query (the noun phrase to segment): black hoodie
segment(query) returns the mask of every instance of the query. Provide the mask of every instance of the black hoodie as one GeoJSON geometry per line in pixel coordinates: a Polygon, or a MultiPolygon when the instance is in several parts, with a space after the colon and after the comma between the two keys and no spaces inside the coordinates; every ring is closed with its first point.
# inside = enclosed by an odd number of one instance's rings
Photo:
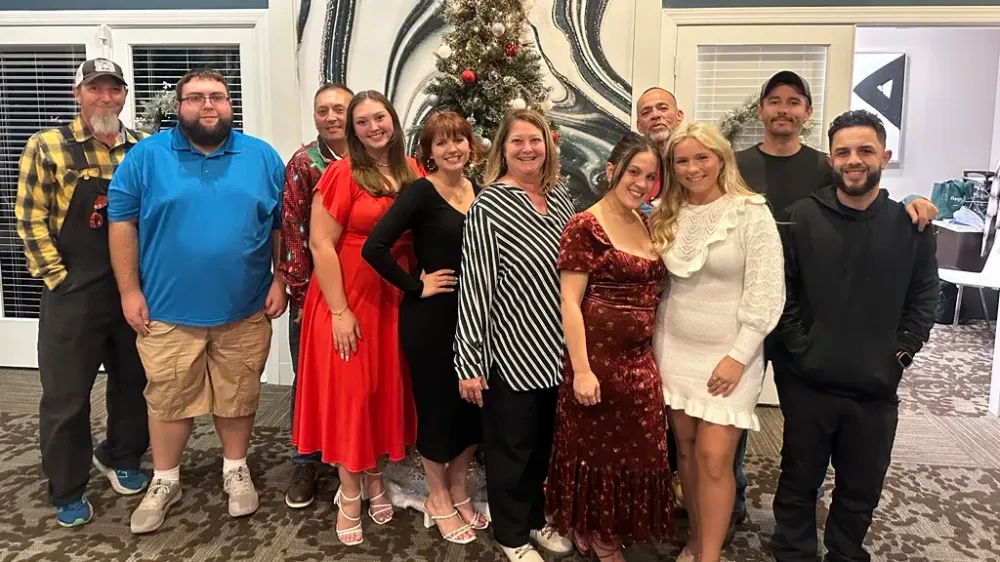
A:
{"type": "Polygon", "coordinates": [[[780,226],[784,240],[787,297],[785,310],[777,329],[778,336],[793,359],[790,372],[799,381],[819,390],[855,398],[894,401],[903,369],[895,357],[900,350],[915,355],[927,340],[933,325],[938,288],[935,236],[931,227],[919,233],[902,204],[890,200],[884,188],[864,212],[841,205],[831,185],[790,206],[789,224],[780,226]]]}

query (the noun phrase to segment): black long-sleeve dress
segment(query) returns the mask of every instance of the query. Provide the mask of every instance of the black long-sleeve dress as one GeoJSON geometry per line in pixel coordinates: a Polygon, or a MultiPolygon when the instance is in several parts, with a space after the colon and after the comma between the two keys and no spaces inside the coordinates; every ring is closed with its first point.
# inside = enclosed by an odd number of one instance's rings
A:
{"type": "MultiPolygon", "coordinates": [[[[455,371],[453,346],[458,314],[458,291],[421,298],[423,284],[419,277],[421,271],[429,273],[442,269],[452,269],[460,276],[461,249],[465,215],[444,200],[430,181],[423,178],[408,184],[369,235],[362,249],[362,257],[385,279],[405,292],[399,313],[400,340],[409,368],[417,414],[417,449],[422,456],[434,462],[448,463],[469,446],[481,442],[481,416],[478,407],[463,400],[458,389],[458,378],[455,371]],[[415,272],[407,272],[391,257],[390,248],[407,230],[412,231],[417,266],[415,272]]],[[[479,188],[473,184],[474,191],[478,194],[479,188]]]]}

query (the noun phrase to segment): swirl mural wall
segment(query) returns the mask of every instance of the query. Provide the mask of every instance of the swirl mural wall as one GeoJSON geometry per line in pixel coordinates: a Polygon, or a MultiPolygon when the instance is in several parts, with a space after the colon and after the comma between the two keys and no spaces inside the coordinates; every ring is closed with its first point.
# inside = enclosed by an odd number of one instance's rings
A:
{"type": "MultiPolygon", "coordinates": [[[[550,115],[561,127],[561,165],[580,208],[596,200],[593,187],[614,144],[630,127],[633,14],[634,4],[631,0],[536,0],[528,18],[545,67],[543,71],[555,106],[550,115]]],[[[435,53],[445,28],[439,13],[441,0],[302,0],[298,23],[299,45],[298,69],[303,92],[304,123],[311,123],[312,94],[322,79],[346,84],[354,90],[373,89],[382,90],[393,103],[407,129],[420,121],[429,110],[423,90],[435,71],[435,53]]],[[[303,141],[310,139],[315,131],[308,127],[303,141]]]]}

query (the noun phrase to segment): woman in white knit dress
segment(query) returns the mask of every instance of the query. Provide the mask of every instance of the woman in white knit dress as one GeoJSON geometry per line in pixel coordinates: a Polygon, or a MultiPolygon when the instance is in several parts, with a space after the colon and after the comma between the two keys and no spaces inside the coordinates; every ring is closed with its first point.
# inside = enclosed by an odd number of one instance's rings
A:
{"type": "Polygon", "coordinates": [[[678,471],[692,529],[679,562],[719,562],[734,499],[735,485],[732,467],[735,448],[743,429],[759,430],[760,424],[754,410],[764,379],[763,342],[778,322],[784,303],[783,255],[776,225],[765,199],[750,190],[738,172],[732,147],[710,124],[684,122],[671,136],[666,153],[667,180],[660,204],[651,215],[652,238],[669,271],[669,283],[658,310],[653,345],[678,450],[678,471]]]}

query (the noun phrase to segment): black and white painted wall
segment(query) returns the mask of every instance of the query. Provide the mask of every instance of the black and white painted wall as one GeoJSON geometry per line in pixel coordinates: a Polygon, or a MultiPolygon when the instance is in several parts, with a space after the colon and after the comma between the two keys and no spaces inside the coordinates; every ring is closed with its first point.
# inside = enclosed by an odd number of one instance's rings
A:
{"type": "MultiPolygon", "coordinates": [[[[615,142],[630,129],[634,0],[536,0],[528,16],[544,61],[546,77],[555,106],[551,114],[561,127],[561,158],[563,173],[570,177],[570,185],[581,206],[594,200],[593,186],[615,142]]],[[[435,71],[435,54],[444,31],[442,19],[438,16],[441,0],[302,0],[299,22],[301,38],[298,59],[304,123],[311,123],[312,94],[322,79],[343,82],[355,90],[376,89],[386,93],[408,128],[427,112],[423,89],[435,71]]],[[[305,127],[303,142],[313,137],[311,127],[305,127]]]]}

